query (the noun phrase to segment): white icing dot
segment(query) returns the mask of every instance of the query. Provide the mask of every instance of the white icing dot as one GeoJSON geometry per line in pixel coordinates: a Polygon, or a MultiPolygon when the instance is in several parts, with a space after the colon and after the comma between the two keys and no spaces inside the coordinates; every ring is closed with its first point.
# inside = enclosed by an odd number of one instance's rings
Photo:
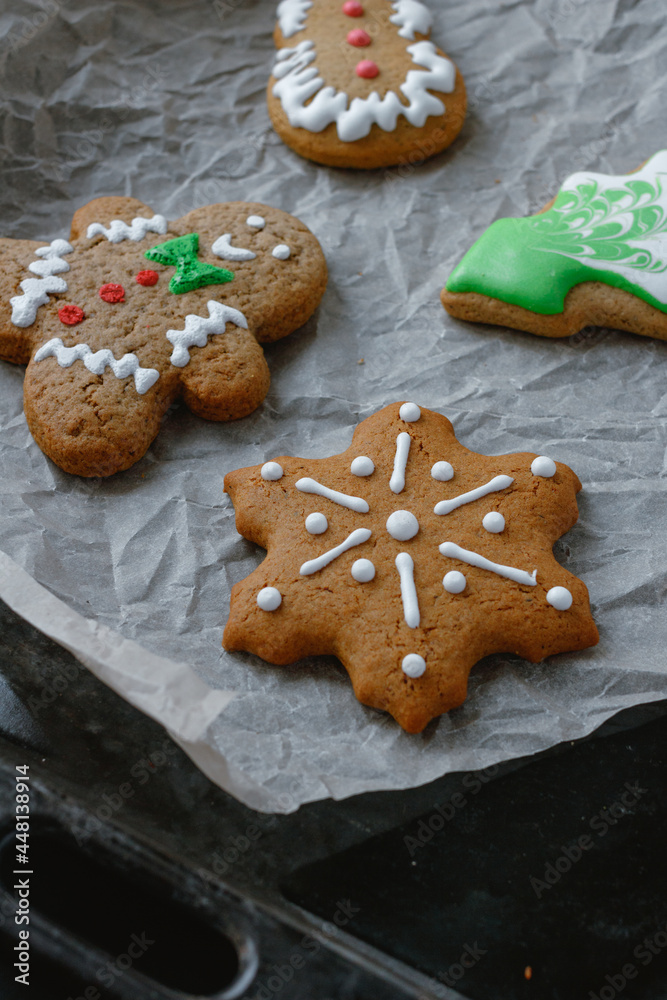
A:
{"type": "Polygon", "coordinates": [[[290,249],[287,245],[283,244],[279,244],[274,248],[272,252],[272,256],[280,260],[286,260],[290,257],[291,253],[290,249]]]}
{"type": "Polygon", "coordinates": [[[351,568],[351,574],[355,581],[362,583],[369,582],[374,579],[376,572],[374,564],[368,559],[362,558],[354,562],[351,568]]]}
{"type": "Polygon", "coordinates": [[[274,587],[264,587],[257,595],[257,604],[261,610],[271,612],[279,608],[282,602],[282,597],[279,591],[274,587]]]}
{"type": "Polygon", "coordinates": [[[443,586],[446,591],[451,594],[456,594],[460,593],[465,589],[467,582],[465,575],[459,571],[450,571],[443,577],[443,586]]]}
{"type": "Polygon", "coordinates": [[[551,478],[557,472],[555,462],[551,459],[545,456],[537,456],[531,464],[531,471],[534,475],[546,478],[551,478]]]}
{"type": "Polygon", "coordinates": [[[412,402],[406,402],[399,408],[399,415],[401,419],[407,422],[414,422],[420,420],[421,411],[418,405],[412,402]]]}
{"type": "Polygon", "coordinates": [[[411,512],[404,510],[400,510],[392,513],[389,517],[386,523],[386,527],[390,535],[396,540],[405,541],[414,537],[419,532],[419,524],[416,517],[411,512]]]}
{"type": "Polygon", "coordinates": [[[246,222],[248,226],[260,229],[264,228],[266,223],[264,217],[257,215],[251,215],[247,218],[246,222]]]}
{"type": "Polygon", "coordinates": [[[306,517],[305,524],[306,530],[311,534],[318,535],[324,533],[328,527],[328,521],[325,515],[320,512],[313,512],[306,517]]]}
{"type": "Polygon", "coordinates": [[[483,518],[482,523],[484,528],[491,533],[499,533],[503,531],[505,527],[505,518],[501,513],[492,511],[487,513],[483,518]]]}
{"type": "Polygon", "coordinates": [[[452,466],[449,462],[443,461],[434,463],[431,472],[432,479],[443,482],[451,480],[455,474],[452,466]]]}
{"type": "Polygon", "coordinates": [[[375,468],[373,460],[366,456],[358,456],[351,462],[351,473],[360,477],[370,476],[374,472],[375,468]]]}
{"type": "Polygon", "coordinates": [[[279,463],[270,461],[264,464],[261,469],[261,475],[264,480],[269,481],[275,481],[281,479],[283,475],[283,469],[279,463]]]}
{"type": "Polygon", "coordinates": [[[550,589],[546,596],[547,602],[557,610],[561,611],[565,611],[569,609],[573,603],[573,599],[572,595],[568,589],[561,586],[557,586],[550,589]]]}
{"type": "Polygon", "coordinates": [[[418,654],[411,653],[404,657],[402,663],[402,670],[407,676],[413,679],[420,677],[425,673],[426,665],[424,658],[418,654]]]}

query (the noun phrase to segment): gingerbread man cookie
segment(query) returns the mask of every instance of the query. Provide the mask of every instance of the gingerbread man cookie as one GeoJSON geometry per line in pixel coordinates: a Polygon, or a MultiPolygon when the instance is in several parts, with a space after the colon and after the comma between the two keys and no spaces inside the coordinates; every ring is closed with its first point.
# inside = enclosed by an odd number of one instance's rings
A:
{"type": "Polygon", "coordinates": [[[432,718],[464,702],[469,671],[478,660],[493,652],[513,652],[535,663],[554,653],[582,649],[599,641],[585,585],[554,559],[552,544],[576,523],[578,479],[570,469],[548,457],[524,453],[491,457],[471,452],[457,441],[451,424],[444,416],[408,402],[389,406],[360,424],[347,451],[330,458],[308,460],[286,457],[227,474],[224,486],[235,504],[237,529],[243,536],[267,549],[267,557],[250,576],[233,586],[230,617],[222,641],[227,650],[247,650],[282,666],[309,654],[335,654],[345,664],[360,702],[390,712],[407,732],[420,732],[432,718]]]}
{"type": "Polygon", "coordinates": [[[422,161],[446,148],[460,131],[465,117],[466,99],[464,80],[453,63],[429,39],[433,15],[420,0],[280,0],[274,38],[278,52],[268,90],[268,105],[273,124],[282,139],[302,156],[332,166],[370,168],[422,161]]]}
{"type": "Polygon", "coordinates": [[[534,217],[498,220],[480,237],[452,273],[441,296],[446,311],[458,318],[513,327],[547,337],[565,337],[589,325],[606,326],[667,340],[667,149],[654,155],[642,168],[628,175],[612,176],[585,171],[571,175],[563,184],[556,198],[534,217]]]}
{"type": "Polygon", "coordinates": [[[263,205],[237,202],[202,207],[171,223],[135,198],[113,197],[94,200],[75,213],[69,238],[44,243],[0,238],[0,359],[28,365],[24,385],[24,406],[29,428],[43,451],[65,471],[85,476],[106,476],[131,466],[143,455],[157,434],[163,414],[179,396],[194,413],[211,420],[230,420],[247,415],[261,403],[269,387],[269,372],[260,344],[282,338],[303,324],[316,309],[326,284],[326,265],[319,243],[303,223],[284,212],[263,205]]]}

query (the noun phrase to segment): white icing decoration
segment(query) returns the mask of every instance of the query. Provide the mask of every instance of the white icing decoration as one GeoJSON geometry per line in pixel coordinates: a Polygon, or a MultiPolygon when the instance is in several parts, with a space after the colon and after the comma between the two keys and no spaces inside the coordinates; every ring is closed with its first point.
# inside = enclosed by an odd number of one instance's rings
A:
{"type": "Polygon", "coordinates": [[[454,470],[450,463],[445,461],[439,461],[434,464],[431,470],[431,475],[434,480],[442,482],[448,481],[452,479],[454,475],[454,470]]]}
{"type": "Polygon", "coordinates": [[[277,610],[280,606],[282,602],[282,596],[277,588],[273,587],[266,587],[258,592],[256,600],[258,606],[261,610],[270,612],[277,610]]]}
{"type": "Polygon", "coordinates": [[[416,679],[422,676],[426,669],[426,664],[424,658],[418,654],[411,653],[404,656],[402,663],[402,670],[406,675],[412,679],[416,679]]]}
{"type": "Polygon", "coordinates": [[[501,513],[493,511],[488,513],[483,517],[482,524],[486,531],[493,533],[501,533],[505,527],[505,518],[501,513]]]}
{"type": "Polygon", "coordinates": [[[404,105],[394,91],[388,91],[382,99],[375,90],[366,98],[355,97],[350,102],[348,95],[325,84],[315,67],[310,65],[317,58],[312,40],[303,40],[294,48],[283,48],[278,51],[273,72],[276,79],[272,93],[280,101],[290,124],[316,133],[323,131],[331,122],[336,122],[338,137],[342,142],[353,142],[368,135],[373,124],[377,124],[382,130],[390,132],[396,128],[398,116],[402,114],[412,126],[422,127],[429,116],[445,114],[445,104],[430,91],[450,93],[454,90],[456,72],[453,63],[439,54],[431,41],[421,41],[407,47],[414,64],[426,68],[409,70],[399,89],[409,103],[404,105]]]}
{"type": "Polygon", "coordinates": [[[417,519],[411,512],[404,510],[400,510],[392,513],[387,520],[386,525],[387,530],[394,539],[401,541],[406,541],[414,537],[419,532],[419,524],[417,519]]]}
{"type": "Polygon", "coordinates": [[[439,502],[434,508],[434,513],[438,515],[445,515],[461,506],[474,501],[491,493],[501,491],[509,487],[514,481],[513,477],[505,475],[500,475],[495,477],[486,484],[453,498],[439,502]]]}
{"type": "Polygon", "coordinates": [[[366,583],[372,581],[377,573],[374,564],[368,559],[362,558],[354,562],[351,568],[351,574],[354,580],[360,583],[366,583]]]}
{"type": "Polygon", "coordinates": [[[404,551],[396,556],[395,563],[400,579],[401,596],[404,610],[404,617],[407,625],[412,628],[418,627],[420,623],[420,614],[416,589],[414,581],[414,562],[410,555],[404,551]]]}
{"type": "Polygon", "coordinates": [[[246,220],[246,224],[251,227],[259,229],[263,229],[265,227],[266,223],[265,219],[261,216],[257,215],[250,215],[246,220]]]}
{"type": "Polygon", "coordinates": [[[531,471],[534,475],[545,478],[551,478],[556,473],[557,469],[555,462],[547,456],[538,456],[531,462],[531,471]]]}
{"type": "Polygon", "coordinates": [[[142,368],[135,353],[127,353],[117,361],[110,349],[104,349],[93,352],[89,345],[84,343],[66,348],[60,338],[53,338],[43,345],[36,353],[34,357],[35,362],[39,362],[49,357],[54,357],[59,365],[64,368],[70,367],[76,360],[81,360],[89,371],[101,376],[106,368],[110,367],[116,377],[120,379],[133,375],[137,394],[144,395],[159,378],[159,373],[156,369],[142,368]]]}
{"type": "Polygon", "coordinates": [[[302,478],[296,482],[296,488],[301,492],[314,494],[326,498],[339,505],[355,511],[359,513],[369,513],[369,506],[367,502],[361,498],[348,495],[328,488],[310,478],[302,478]]]}
{"type": "Polygon", "coordinates": [[[443,586],[446,592],[452,594],[459,594],[465,589],[467,582],[465,575],[459,571],[448,571],[443,578],[443,586]]]}
{"type": "Polygon", "coordinates": [[[456,544],[448,541],[439,545],[439,550],[442,555],[450,558],[457,559],[470,565],[493,572],[498,575],[512,580],[517,583],[532,586],[536,585],[536,570],[531,574],[525,571],[493,562],[479,554],[462,548],[456,544]]]}
{"type": "Polygon", "coordinates": [[[270,461],[263,464],[260,471],[262,478],[266,481],[276,481],[282,478],[284,473],[282,466],[278,462],[270,461]]]}
{"type": "Polygon", "coordinates": [[[237,261],[244,261],[251,260],[256,258],[256,254],[248,249],[231,246],[231,234],[226,233],[217,238],[211,248],[213,253],[222,259],[237,261]]]}
{"type": "Polygon", "coordinates": [[[392,492],[396,494],[401,493],[405,486],[405,474],[411,441],[410,435],[406,432],[402,432],[397,436],[396,449],[393,470],[389,485],[392,492]]]}
{"type": "Polygon", "coordinates": [[[375,470],[375,466],[372,460],[367,456],[358,456],[352,461],[350,469],[353,475],[360,477],[366,477],[371,475],[375,470]]]}
{"type": "Polygon", "coordinates": [[[43,259],[31,263],[27,269],[41,277],[35,278],[26,278],[20,284],[23,294],[12,297],[10,303],[12,307],[11,323],[23,329],[33,324],[36,318],[38,308],[47,303],[49,294],[57,294],[67,291],[68,286],[65,280],[55,275],[69,271],[70,265],[63,259],[64,255],[72,252],[73,248],[70,243],[62,239],[55,239],[47,246],[37,248],[35,254],[43,259]]]}
{"type": "Polygon", "coordinates": [[[273,249],[272,254],[273,257],[280,260],[286,260],[290,258],[291,252],[290,248],[285,244],[279,244],[273,249]]]}
{"type": "Polygon", "coordinates": [[[91,239],[97,235],[103,235],[109,242],[118,243],[128,239],[134,241],[138,241],[144,238],[150,232],[164,235],[168,229],[168,222],[164,216],[155,214],[151,219],[135,217],[130,225],[119,219],[111,221],[109,228],[105,228],[101,223],[96,222],[89,225],[86,234],[87,238],[91,239]]]}
{"type": "Polygon", "coordinates": [[[209,300],[207,304],[209,312],[209,317],[203,317],[192,314],[188,314],[185,319],[185,325],[183,330],[170,329],[166,333],[166,337],[174,347],[170,360],[172,365],[180,368],[186,366],[190,360],[189,349],[194,346],[202,347],[206,345],[209,336],[224,333],[227,322],[244,329],[248,328],[247,321],[244,315],[239,311],[229,306],[219,303],[214,300],[209,300]]]}
{"type": "Polygon", "coordinates": [[[366,542],[371,536],[371,529],[360,528],[353,530],[345,541],[315,559],[305,562],[300,568],[300,575],[304,576],[313,574],[321,570],[341,555],[350,549],[366,542]]]}
{"type": "Polygon", "coordinates": [[[415,422],[419,420],[421,416],[421,411],[418,405],[412,402],[407,402],[402,404],[399,410],[399,417],[406,422],[415,422]]]}
{"type": "Polygon", "coordinates": [[[280,29],[284,37],[288,38],[304,29],[308,10],[312,7],[312,0],[281,0],[277,9],[277,15],[280,29]]]}
{"type": "Polygon", "coordinates": [[[325,515],[320,512],[313,512],[306,517],[305,524],[306,529],[310,534],[317,535],[324,533],[328,528],[328,521],[325,515]]]}
{"type": "Polygon", "coordinates": [[[569,609],[573,603],[573,599],[572,595],[568,589],[561,586],[557,586],[552,588],[547,592],[546,599],[549,604],[559,611],[565,611],[569,609]]]}
{"type": "Polygon", "coordinates": [[[400,27],[398,33],[400,37],[413,40],[415,37],[415,33],[428,34],[432,24],[432,15],[429,9],[417,0],[392,0],[392,6],[396,12],[389,17],[390,22],[400,27]]]}

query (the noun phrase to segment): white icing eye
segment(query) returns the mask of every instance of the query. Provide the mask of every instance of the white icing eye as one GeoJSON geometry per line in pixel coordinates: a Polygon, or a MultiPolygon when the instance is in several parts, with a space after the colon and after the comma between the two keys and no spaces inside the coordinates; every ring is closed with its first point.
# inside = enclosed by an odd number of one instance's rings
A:
{"type": "Polygon", "coordinates": [[[351,471],[355,476],[364,477],[369,476],[376,470],[372,459],[366,456],[358,456],[351,463],[351,471]]]}
{"type": "Polygon", "coordinates": [[[501,533],[505,527],[505,518],[500,512],[489,512],[484,517],[482,521],[483,526],[489,533],[501,533]]]}
{"type": "Polygon", "coordinates": [[[399,408],[399,415],[401,419],[407,422],[414,422],[419,420],[421,415],[421,411],[417,404],[410,402],[406,402],[399,408]]]}
{"type": "Polygon", "coordinates": [[[319,512],[313,512],[306,517],[305,524],[306,530],[311,534],[318,535],[324,533],[328,528],[328,521],[325,515],[319,512]]]}
{"type": "Polygon", "coordinates": [[[351,568],[351,574],[354,580],[360,583],[364,583],[372,581],[375,577],[376,571],[374,564],[369,559],[359,559],[354,562],[351,568]]]}
{"type": "Polygon", "coordinates": [[[416,679],[422,676],[426,669],[426,664],[424,658],[417,654],[412,653],[405,656],[402,662],[402,669],[405,674],[412,679],[416,679]]]}
{"type": "Polygon", "coordinates": [[[434,480],[442,482],[448,481],[452,479],[454,475],[454,470],[450,463],[445,461],[441,461],[434,464],[431,470],[431,475],[434,480]]]}
{"type": "Polygon", "coordinates": [[[282,602],[282,596],[276,587],[264,587],[257,595],[256,601],[259,608],[264,611],[271,612],[277,610],[280,606],[282,602]]]}
{"type": "Polygon", "coordinates": [[[286,260],[290,257],[291,253],[290,249],[287,245],[283,244],[279,244],[274,248],[272,252],[272,256],[280,260],[286,260]]]}
{"type": "Polygon", "coordinates": [[[551,478],[555,474],[557,470],[555,462],[551,459],[545,456],[537,456],[531,464],[531,471],[534,475],[545,478],[551,478]]]}
{"type": "Polygon", "coordinates": [[[246,219],[246,224],[251,227],[258,229],[263,229],[266,223],[264,217],[257,215],[251,215],[246,219]]]}
{"type": "Polygon", "coordinates": [[[565,611],[569,609],[573,603],[573,599],[572,595],[568,589],[561,586],[557,586],[550,589],[546,596],[547,602],[557,610],[561,611],[565,611]]]}
{"type": "Polygon", "coordinates": [[[459,571],[449,571],[443,579],[443,586],[446,592],[453,594],[461,593],[465,589],[467,582],[465,575],[459,571]]]}
{"type": "Polygon", "coordinates": [[[212,252],[222,259],[237,261],[245,261],[255,259],[256,254],[250,250],[232,246],[230,242],[231,238],[231,234],[223,234],[212,244],[212,252]]]}
{"type": "Polygon", "coordinates": [[[392,513],[389,517],[386,523],[386,527],[390,535],[396,540],[405,541],[414,537],[419,532],[419,524],[417,519],[410,511],[400,510],[392,513]]]}
{"type": "Polygon", "coordinates": [[[261,475],[264,480],[269,481],[276,481],[282,478],[283,474],[284,474],[283,469],[279,463],[270,461],[264,464],[261,469],[261,475]]]}

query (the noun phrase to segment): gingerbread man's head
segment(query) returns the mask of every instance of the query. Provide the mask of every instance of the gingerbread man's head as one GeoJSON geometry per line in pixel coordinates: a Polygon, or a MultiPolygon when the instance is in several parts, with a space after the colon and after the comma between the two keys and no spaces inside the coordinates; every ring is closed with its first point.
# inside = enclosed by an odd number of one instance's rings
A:
{"type": "Polygon", "coordinates": [[[172,223],[135,198],[111,197],[94,200],[75,213],[69,239],[55,239],[49,244],[25,240],[0,239],[0,359],[27,364],[23,403],[30,430],[43,451],[64,470],[84,476],[105,476],[127,468],[141,458],[158,432],[161,418],[174,400],[181,396],[192,411],[210,420],[229,420],[247,415],[259,405],[269,388],[269,374],[260,343],[279,339],[301,326],[316,309],[326,284],[326,265],[319,243],[305,225],[285,212],[255,203],[227,203],[198,208],[172,223]]]}

